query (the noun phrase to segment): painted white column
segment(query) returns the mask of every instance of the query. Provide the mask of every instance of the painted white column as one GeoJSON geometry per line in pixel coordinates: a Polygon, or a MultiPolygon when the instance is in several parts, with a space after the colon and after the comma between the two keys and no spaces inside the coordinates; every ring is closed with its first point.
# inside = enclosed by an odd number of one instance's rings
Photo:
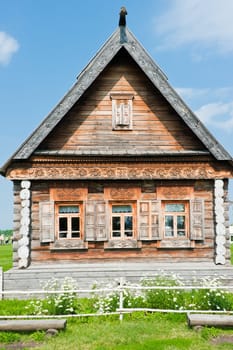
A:
{"type": "Polygon", "coordinates": [[[18,267],[20,268],[24,268],[28,267],[29,263],[30,251],[29,247],[30,239],[29,241],[30,225],[30,199],[31,195],[30,190],[30,185],[31,185],[30,181],[24,181],[21,181],[21,186],[20,197],[21,201],[20,224],[20,229],[19,233],[21,238],[19,239],[18,244],[18,267]]]}
{"type": "Polygon", "coordinates": [[[225,264],[226,260],[225,256],[226,254],[226,249],[225,245],[226,241],[226,230],[225,226],[224,209],[224,184],[223,180],[215,180],[214,197],[215,204],[214,208],[216,225],[215,240],[216,246],[216,250],[215,263],[218,264],[225,264]]]}

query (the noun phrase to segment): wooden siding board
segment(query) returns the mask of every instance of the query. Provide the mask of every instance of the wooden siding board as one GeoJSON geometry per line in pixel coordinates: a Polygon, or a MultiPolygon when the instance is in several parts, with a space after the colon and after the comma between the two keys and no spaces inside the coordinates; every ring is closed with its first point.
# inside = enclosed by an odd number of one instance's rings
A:
{"type": "Polygon", "coordinates": [[[116,63],[112,63],[100,76],[96,81],[92,88],[86,93],[84,101],[80,100],[79,105],[72,110],[41,145],[40,149],[46,150],[59,149],[68,150],[77,149],[77,147],[84,147],[87,151],[91,152],[92,145],[97,149],[106,145],[111,149],[116,150],[116,146],[119,151],[125,152],[129,148],[138,152],[160,149],[178,150],[203,150],[205,149],[198,139],[192,135],[190,131],[177,114],[173,111],[169,105],[151,85],[140,71],[135,63],[123,60],[121,63],[122,67],[118,74],[115,73],[116,63]],[[146,91],[143,98],[137,94],[137,85],[135,88],[135,81],[129,79],[124,83],[126,91],[135,94],[135,99],[133,102],[133,131],[112,131],[112,105],[109,95],[111,91],[118,91],[122,89],[121,80],[121,76],[130,68],[135,72],[134,76],[137,76],[137,84],[140,84],[142,91],[146,91]],[[109,86],[103,85],[103,81],[107,75],[110,82],[109,86]],[[99,93],[101,88],[106,89],[102,91],[104,98],[99,93]]]}

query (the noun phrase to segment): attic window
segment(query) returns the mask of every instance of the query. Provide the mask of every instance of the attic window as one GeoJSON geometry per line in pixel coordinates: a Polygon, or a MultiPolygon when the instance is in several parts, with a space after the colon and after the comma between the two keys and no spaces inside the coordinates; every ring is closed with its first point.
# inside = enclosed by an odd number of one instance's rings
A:
{"type": "Polygon", "coordinates": [[[111,93],[110,97],[112,101],[112,126],[113,130],[132,130],[132,118],[133,104],[132,102],[134,97],[133,94],[117,93],[111,93]]]}

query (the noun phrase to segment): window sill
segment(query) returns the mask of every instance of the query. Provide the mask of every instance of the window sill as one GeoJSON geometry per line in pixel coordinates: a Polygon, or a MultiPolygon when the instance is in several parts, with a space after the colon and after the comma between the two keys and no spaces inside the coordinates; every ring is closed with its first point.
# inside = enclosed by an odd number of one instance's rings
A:
{"type": "Polygon", "coordinates": [[[83,241],[84,240],[68,239],[63,239],[61,240],[57,240],[54,244],[50,245],[50,250],[53,251],[72,250],[87,250],[88,248],[88,243],[83,241]]]}
{"type": "Polygon", "coordinates": [[[112,239],[110,240],[104,244],[104,248],[105,250],[110,249],[140,249],[142,245],[141,246],[141,242],[136,240],[137,239],[112,239]]]}
{"type": "Polygon", "coordinates": [[[195,246],[195,242],[188,239],[169,239],[171,240],[166,239],[165,241],[165,239],[158,242],[158,248],[165,249],[177,249],[175,248],[182,249],[193,249],[195,246]]]}

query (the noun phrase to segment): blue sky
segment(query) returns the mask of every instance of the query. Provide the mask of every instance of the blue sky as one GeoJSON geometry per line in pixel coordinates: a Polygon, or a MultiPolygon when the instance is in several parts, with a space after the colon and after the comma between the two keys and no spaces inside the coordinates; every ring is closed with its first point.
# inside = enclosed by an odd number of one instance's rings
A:
{"type": "MultiPolygon", "coordinates": [[[[171,84],[229,153],[233,154],[233,27],[232,22],[233,0],[148,0],[144,1],[138,0],[113,1],[107,0],[88,0],[84,1],[70,0],[9,0],[0,2],[0,160],[2,166],[5,162],[48,114],[73,84],[78,74],[117,27],[120,6],[126,6],[128,11],[127,25],[168,77],[171,84]]],[[[12,208],[12,183],[0,176],[0,229],[11,228],[13,219],[12,208]]],[[[230,196],[233,200],[233,186],[231,181],[230,196]]]]}

